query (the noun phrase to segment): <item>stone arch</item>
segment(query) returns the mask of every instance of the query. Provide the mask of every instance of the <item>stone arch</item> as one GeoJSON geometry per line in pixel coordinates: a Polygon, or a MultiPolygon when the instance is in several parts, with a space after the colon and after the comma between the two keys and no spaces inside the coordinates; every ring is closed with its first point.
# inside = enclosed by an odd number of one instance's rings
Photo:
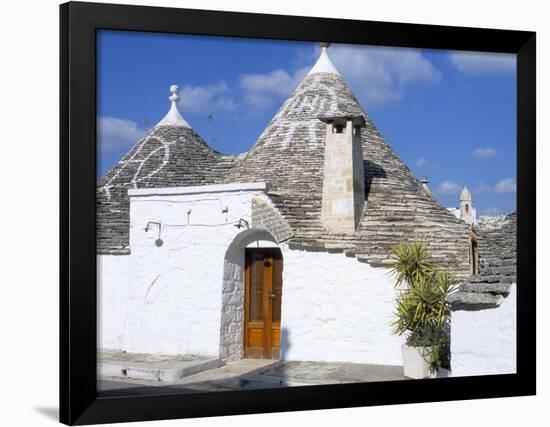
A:
{"type": "Polygon", "coordinates": [[[224,257],[224,268],[223,273],[220,336],[220,358],[224,361],[236,360],[242,358],[244,353],[243,343],[244,331],[244,279],[245,257],[245,248],[250,247],[264,248],[271,247],[279,247],[274,237],[267,231],[263,229],[247,229],[236,236],[228,247],[224,257]]]}

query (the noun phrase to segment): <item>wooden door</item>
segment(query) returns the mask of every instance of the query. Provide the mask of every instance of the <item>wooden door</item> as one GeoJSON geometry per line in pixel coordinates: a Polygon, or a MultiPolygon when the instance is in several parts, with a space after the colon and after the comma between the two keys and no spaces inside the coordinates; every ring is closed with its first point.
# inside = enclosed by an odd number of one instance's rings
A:
{"type": "Polygon", "coordinates": [[[282,255],[280,250],[276,248],[251,249],[247,247],[246,252],[245,285],[245,322],[244,345],[245,357],[252,358],[278,359],[280,351],[280,327],[282,292],[282,255]]]}

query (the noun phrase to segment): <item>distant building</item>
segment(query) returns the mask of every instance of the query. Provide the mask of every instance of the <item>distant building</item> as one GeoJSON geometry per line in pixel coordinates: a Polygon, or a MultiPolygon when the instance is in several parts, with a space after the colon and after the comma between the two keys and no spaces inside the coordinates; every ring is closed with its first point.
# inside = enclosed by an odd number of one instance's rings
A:
{"type": "Polygon", "coordinates": [[[469,225],[473,225],[477,223],[477,217],[476,210],[473,206],[472,197],[470,190],[465,186],[460,195],[459,207],[455,208],[448,208],[449,211],[458,218],[461,219],[469,225]]]}

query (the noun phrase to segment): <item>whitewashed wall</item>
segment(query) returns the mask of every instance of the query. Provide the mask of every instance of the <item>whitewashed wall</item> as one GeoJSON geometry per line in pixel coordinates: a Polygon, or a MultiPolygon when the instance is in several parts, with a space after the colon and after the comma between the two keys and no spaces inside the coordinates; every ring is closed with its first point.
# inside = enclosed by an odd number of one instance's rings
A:
{"type": "Polygon", "coordinates": [[[131,258],[127,255],[98,255],[97,260],[97,317],[98,321],[97,330],[97,346],[101,349],[122,349],[122,344],[127,314],[126,308],[128,299],[127,280],[129,260],[131,258]]]}
{"type": "Polygon", "coordinates": [[[395,294],[391,278],[386,269],[375,268],[343,254],[336,254],[290,250],[284,250],[281,356],[287,360],[338,361],[392,365],[401,365],[401,338],[392,333],[391,323],[393,318],[395,294]]]}
{"type": "Polygon", "coordinates": [[[451,328],[451,367],[453,376],[462,376],[516,373],[516,285],[513,285],[509,294],[498,307],[472,310],[456,310],[452,311],[451,328]]]}
{"type": "MultiPolygon", "coordinates": [[[[111,348],[111,344],[130,352],[213,355],[228,360],[242,357],[244,289],[244,247],[272,247],[276,245],[272,237],[264,231],[238,229],[233,225],[241,218],[250,219],[252,197],[269,200],[262,189],[224,190],[225,186],[212,186],[213,191],[202,193],[178,194],[179,189],[172,189],[172,193],[156,193],[152,190],[131,190],[130,241],[131,253],[127,272],[126,309],[115,289],[111,292],[109,269],[103,269],[103,301],[114,299],[109,304],[113,309],[120,307],[119,317],[104,316],[103,329],[110,336],[110,322],[115,322],[117,331],[124,324],[123,339],[105,341],[104,347],[111,348]],[[150,223],[147,233],[144,228],[149,221],[161,222],[160,236],[158,226],[150,223]],[[163,246],[154,243],[160,237],[163,246]]],[[[291,250],[283,243],[283,283],[281,357],[287,360],[336,361],[401,365],[400,338],[393,334],[391,326],[395,294],[387,269],[375,268],[342,254],[291,250]]]]}
{"type": "Polygon", "coordinates": [[[126,351],[153,353],[219,355],[222,305],[222,290],[225,254],[232,241],[241,232],[233,225],[241,218],[250,219],[251,197],[265,197],[263,190],[227,190],[232,186],[208,186],[212,191],[205,193],[192,192],[189,188],[184,190],[172,189],[168,193],[160,191],[156,194],[148,190],[135,190],[131,192],[130,218],[131,226],[130,233],[131,261],[129,272],[129,303],[124,345],[126,351]],[[150,224],[150,231],[145,231],[146,224],[150,221],[160,222],[162,229],[160,234],[163,244],[159,247],[154,243],[159,237],[158,225],[150,224]]]}

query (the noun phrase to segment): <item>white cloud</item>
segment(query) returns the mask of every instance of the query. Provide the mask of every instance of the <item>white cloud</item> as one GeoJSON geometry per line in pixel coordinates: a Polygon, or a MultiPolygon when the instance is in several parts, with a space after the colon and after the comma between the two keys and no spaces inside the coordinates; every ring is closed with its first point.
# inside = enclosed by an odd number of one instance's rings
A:
{"type": "Polygon", "coordinates": [[[357,96],[367,109],[373,105],[383,104],[400,100],[406,87],[414,83],[438,83],[441,79],[441,74],[419,50],[415,49],[373,47],[363,46],[334,45],[329,49],[329,54],[336,67],[357,96]]]}
{"type": "Polygon", "coordinates": [[[421,157],[416,160],[415,165],[420,168],[421,167],[425,166],[427,162],[426,161],[423,157],[421,157]]]}
{"type": "Polygon", "coordinates": [[[447,195],[455,195],[460,193],[462,189],[462,186],[454,182],[447,180],[446,180],[439,185],[436,191],[440,194],[447,195]]]}
{"type": "Polygon", "coordinates": [[[516,184],[514,178],[507,178],[501,180],[493,187],[484,182],[479,183],[476,189],[476,194],[481,195],[491,193],[493,192],[497,194],[501,194],[516,193],[516,184]]]}
{"type": "Polygon", "coordinates": [[[270,106],[277,99],[288,97],[299,83],[305,76],[308,70],[307,68],[300,68],[291,75],[285,69],[277,69],[265,74],[242,74],[240,77],[240,86],[244,91],[244,99],[247,104],[253,107],[261,109],[270,106]]]}
{"type": "Polygon", "coordinates": [[[495,193],[499,194],[514,193],[516,192],[516,184],[514,178],[507,178],[501,180],[496,184],[495,189],[495,193]]]}
{"type": "Polygon", "coordinates": [[[497,207],[493,207],[484,209],[481,211],[481,215],[488,216],[495,216],[499,215],[503,213],[502,209],[501,209],[497,207]]]}
{"type": "Polygon", "coordinates": [[[179,103],[181,107],[182,113],[185,117],[185,112],[198,113],[207,113],[225,111],[236,111],[237,105],[232,96],[231,90],[225,81],[221,81],[216,83],[202,86],[183,86],[181,92],[181,99],[179,103]]]}
{"type": "Polygon", "coordinates": [[[135,122],[130,120],[112,117],[97,117],[97,131],[98,143],[101,150],[105,153],[123,149],[127,150],[135,144],[145,134],[146,130],[139,127],[139,125],[135,122]]]}
{"type": "Polygon", "coordinates": [[[457,51],[449,53],[449,60],[460,72],[471,75],[495,74],[516,72],[516,58],[514,54],[493,53],[481,52],[468,52],[457,51]]]}
{"type": "Polygon", "coordinates": [[[483,182],[480,182],[476,190],[476,194],[481,195],[490,193],[493,191],[493,187],[483,182]]]}
{"type": "Polygon", "coordinates": [[[497,153],[496,149],[488,147],[486,148],[478,148],[473,151],[472,154],[473,157],[479,159],[487,159],[495,157],[497,153]]]}
{"type": "MultiPolygon", "coordinates": [[[[361,46],[339,45],[334,44],[329,48],[329,56],[336,67],[355,94],[367,108],[376,105],[399,101],[406,87],[414,83],[422,82],[431,84],[438,83],[441,79],[441,74],[419,50],[413,49],[388,48],[361,46]]],[[[308,65],[293,72],[282,69],[277,69],[265,74],[242,74],[240,80],[240,85],[244,92],[244,98],[246,103],[256,108],[264,108],[271,105],[277,100],[289,96],[306,75],[320,55],[318,47],[311,55],[301,54],[298,59],[300,63],[308,62],[308,65]]]]}

